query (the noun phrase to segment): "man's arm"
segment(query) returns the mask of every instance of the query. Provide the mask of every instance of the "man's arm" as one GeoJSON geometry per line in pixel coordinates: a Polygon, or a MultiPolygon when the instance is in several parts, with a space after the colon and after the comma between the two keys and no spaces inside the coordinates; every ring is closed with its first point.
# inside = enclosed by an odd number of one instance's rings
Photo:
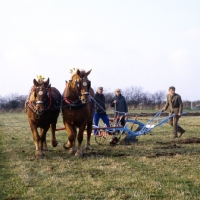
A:
{"type": "Polygon", "coordinates": [[[114,105],[114,100],[113,98],[110,104],[111,107],[114,107],[115,103],[114,105]]]}
{"type": "Polygon", "coordinates": [[[181,115],[182,113],[183,108],[183,104],[182,101],[181,96],[178,96],[179,107],[179,111],[178,115],[181,115]]]}
{"type": "Polygon", "coordinates": [[[125,110],[126,114],[128,112],[128,108],[125,98],[124,98],[125,110]]]}
{"type": "Polygon", "coordinates": [[[163,109],[162,110],[162,111],[166,111],[168,109],[169,105],[169,101],[168,98],[169,100],[168,96],[169,95],[166,96],[167,100],[167,101],[163,109]]]}

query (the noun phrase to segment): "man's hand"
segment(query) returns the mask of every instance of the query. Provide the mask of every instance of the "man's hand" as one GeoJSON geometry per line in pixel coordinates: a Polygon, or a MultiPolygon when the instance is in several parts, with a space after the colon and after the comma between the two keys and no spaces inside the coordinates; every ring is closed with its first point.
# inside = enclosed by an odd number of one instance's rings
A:
{"type": "Polygon", "coordinates": [[[117,101],[118,100],[114,100],[113,103],[116,103],[117,101]]]}
{"type": "Polygon", "coordinates": [[[165,112],[166,109],[164,108],[163,107],[162,112],[165,112]]]}
{"type": "Polygon", "coordinates": [[[178,115],[180,118],[182,114],[180,113],[178,113],[178,115]]]}

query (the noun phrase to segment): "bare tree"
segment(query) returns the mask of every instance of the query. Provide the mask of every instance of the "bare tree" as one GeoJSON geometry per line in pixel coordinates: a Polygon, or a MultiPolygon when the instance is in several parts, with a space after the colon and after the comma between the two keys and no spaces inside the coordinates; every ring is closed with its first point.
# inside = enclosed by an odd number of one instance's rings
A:
{"type": "Polygon", "coordinates": [[[24,95],[12,94],[10,96],[0,97],[0,107],[5,109],[9,109],[7,110],[12,109],[23,108],[24,106],[25,101],[27,96],[24,95]]]}
{"type": "Polygon", "coordinates": [[[161,107],[161,105],[165,99],[165,91],[158,91],[153,94],[152,95],[152,100],[159,110],[161,107]]]}

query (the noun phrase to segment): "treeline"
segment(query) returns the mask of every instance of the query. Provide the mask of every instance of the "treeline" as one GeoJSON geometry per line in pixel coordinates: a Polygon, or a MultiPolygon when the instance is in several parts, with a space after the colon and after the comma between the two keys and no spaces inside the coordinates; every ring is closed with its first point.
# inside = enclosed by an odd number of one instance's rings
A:
{"type": "MultiPolygon", "coordinates": [[[[122,90],[122,94],[126,99],[129,109],[151,110],[160,109],[164,106],[166,98],[166,92],[164,91],[159,91],[152,93],[147,92],[143,92],[143,89],[140,87],[138,87],[134,86],[136,87],[131,87],[124,90],[122,90]]],[[[6,96],[4,97],[0,96],[0,110],[4,110],[6,111],[13,110],[17,110],[21,111],[24,110],[25,100],[26,102],[27,96],[28,95],[24,95],[12,94],[10,96],[6,96]]],[[[184,107],[184,109],[191,109],[191,104],[194,109],[196,108],[200,108],[200,101],[196,101],[191,103],[190,101],[183,101],[184,107]]],[[[104,96],[105,94],[107,108],[109,108],[113,97],[115,95],[114,92],[112,92],[104,90],[104,96]]]]}
{"type": "Polygon", "coordinates": [[[13,109],[11,110],[24,109],[25,102],[27,97],[27,95],[20,95],[16,94],[12,94],[8,96],[2,97],[1,95],[0,98],[0,108],[1,110],[5,110],[7,111],[13,109]]]}
{"type": "MultiPolygon", "coordinates": [[[[134,86],[136,87],[131,87],[124,90],[122,90],[122,94],[126,99],[127,104],[129,108],[130,111],[130,109],[151,110],[160,109],[164,106],[166,99],[166,92],[164,91],[159,91],[152,93],[147,92],[143,92],[143,88],[139,87],[134,86]]],[[[4,97],[0,96],[0,110],[6,110],[4,111],[15,110],[24,110],[25,100],[26,102],[27,96],[28,95],[24,95],[12,94],[10,96],[6,96],[4,97]]],[[[110,103],[114,95],[115,95],[114,92],[109,92],[104,89],[104,93],[106,100],[106,105],[108,109],[110,107],[110,103]]],[[[190,101],[183,101],[184,107],[184,109],[191,109],[191,103],[190,101]]],[[[192,105],[194,109],[196,108],[200,108],[200,101],[194,101],[196,102],[192,102],[192,105]]]]}

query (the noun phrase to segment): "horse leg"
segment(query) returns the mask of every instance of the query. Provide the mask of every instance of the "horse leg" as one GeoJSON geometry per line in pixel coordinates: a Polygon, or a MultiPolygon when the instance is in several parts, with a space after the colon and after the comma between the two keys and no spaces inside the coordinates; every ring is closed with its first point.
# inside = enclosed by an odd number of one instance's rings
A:
{"type": "Polygon", "coordinates": [[[57,122],[53,123],[50,125],[51,133],[51,144],[54,148],[55,147],[59,144],[58,143],[56,139],[55,133],[56,127],[56,123],[57,122]]]}
{"type": "Polygon", "coordinates": [[[46,139],[46,134],[49,128],[49,126],[47,127],[43,128],[45,129],[41,128],[40,131],[40,137],[41,139],[40,144],[43,155],[44,155],[44,151],[48,151],[48,149],[46,139]]]}
{"type": "Polygon", "coordinates": [[[68,136],[68,141],[63,144],[63,146],[65,149],[69,149],[69,153],[72,154],[74,154],[76,151],[76,144],[75,146],[76,136],[77,134],[76,127],[74,127],[71,125],[67,123],[65,123],[65,128],[67,132],[68,136]]]}
{"type": "Polygon", "coordinates": [[[90,141],[92,129],[92,125],[93,121],[92,121],[88,123],[87,126],[87,139],[86,143],[85,150],[90,150],[90,141]]]}
{"type": "Polygon", "coordinates": [[[34,143],[36,148],[35,152],[35,156],[39,158],[41,158],[43,155],[41,148],[41,147],[40,143],[41,139],[38,133],[37,128],[37,127],[32,124],[30,125],[33,136],[34,143]]]}
{"type": "Polygon", "coordinates": [[[76,151],[76,142],[77,132],[76,127],[73,127],[74,139],[73,145],[71,149],[69,151],[70,154],[74,154],[76,151]]]}
{"type": "Polygon", "coordinates": [[[77,150],[75,154],[75,156],[80,157],[84,156],[83,155],[82,148],[81,144],[82,145],[83,138],[83,134],[85,127],[86,126],[81,126],[79,129],[77,140],[78,140],[78,145],[77,150]]]}

